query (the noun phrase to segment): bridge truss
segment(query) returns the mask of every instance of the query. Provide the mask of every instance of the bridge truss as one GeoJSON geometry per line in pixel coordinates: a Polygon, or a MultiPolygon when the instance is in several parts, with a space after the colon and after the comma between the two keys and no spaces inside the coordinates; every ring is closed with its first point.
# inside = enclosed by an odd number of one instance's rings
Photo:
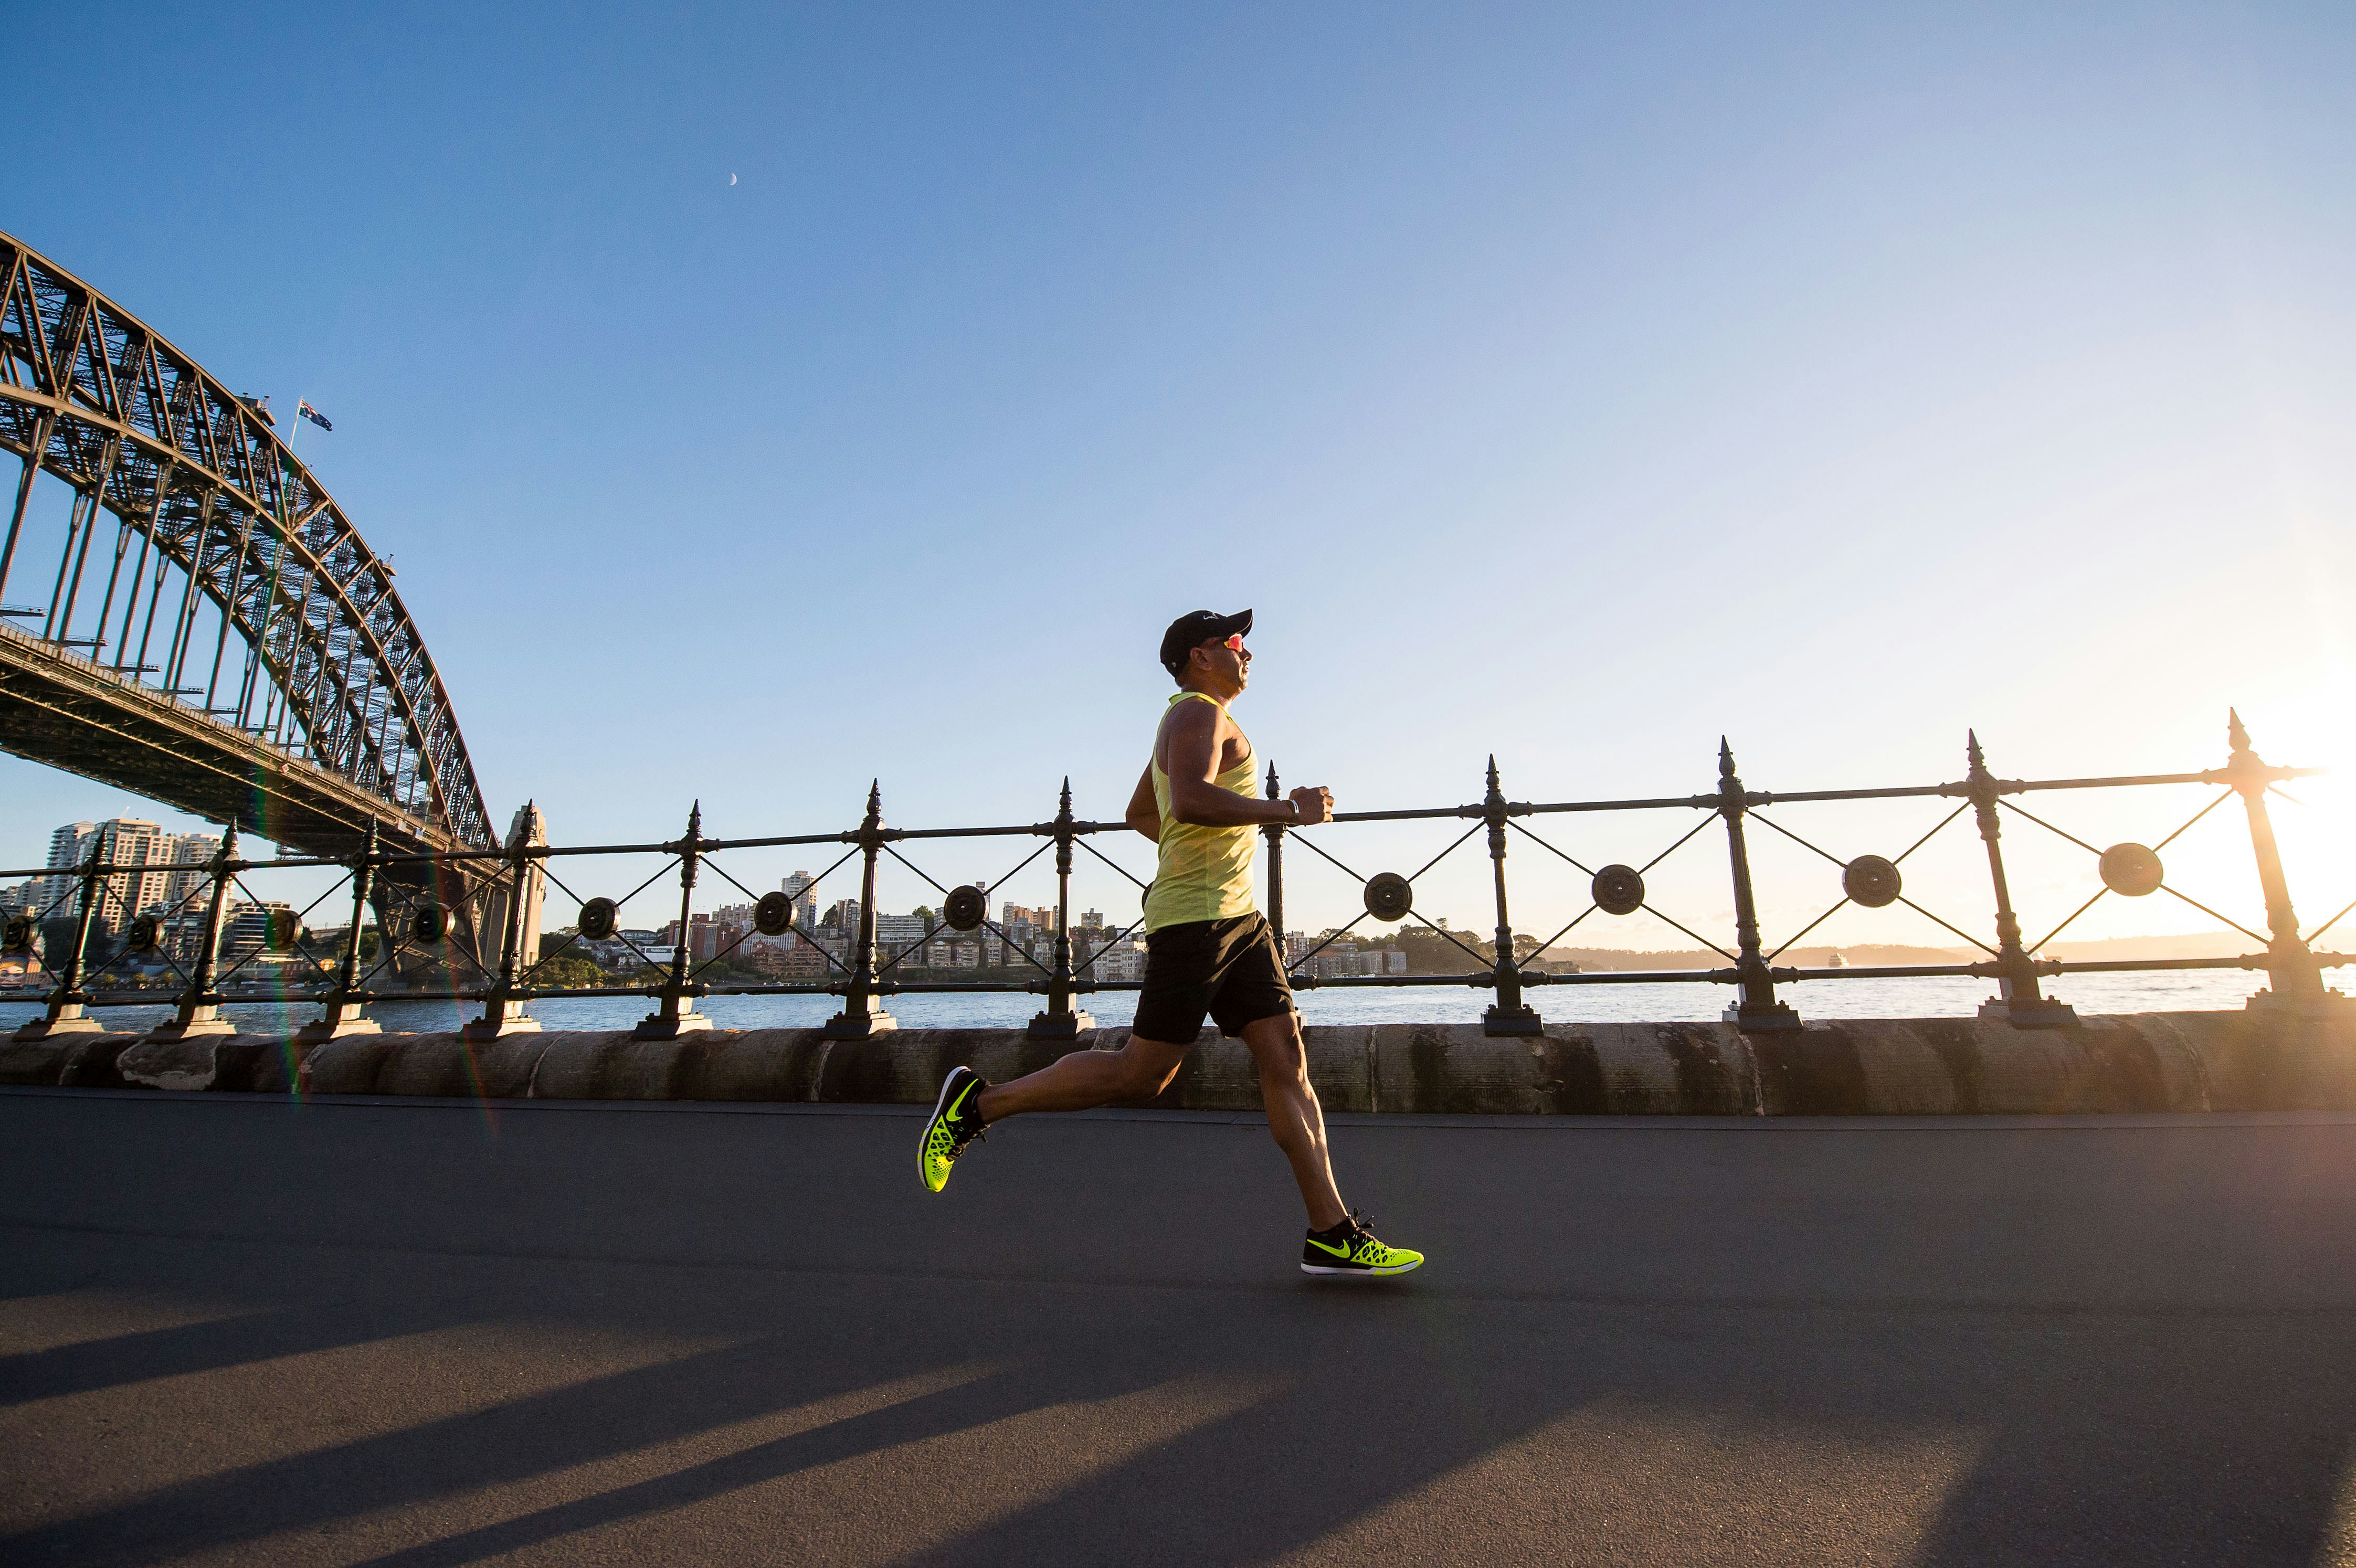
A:
{"type": "Polygon", "coordinates": [[[16,699],[37,687],[39,698],[12,706],[5,747],[221,818],[217,782],[294,802],[274,825],[265,805],[225,814],[283,842],[337,853],[380,804],[392,837],[439,849],[486,848],[497,842],[445,687],[383,563],[261,410],[230,391],[143,322],[22,242],[0,232],[0,443],[24,464],[0,554],[0,655],[16,699]],[[35,503],[40,475],[63,483],[71,496],[59,552],[35,503]],[[181,791],[153,778],[119,776],[156,756],[197,780],[181,791]]]}

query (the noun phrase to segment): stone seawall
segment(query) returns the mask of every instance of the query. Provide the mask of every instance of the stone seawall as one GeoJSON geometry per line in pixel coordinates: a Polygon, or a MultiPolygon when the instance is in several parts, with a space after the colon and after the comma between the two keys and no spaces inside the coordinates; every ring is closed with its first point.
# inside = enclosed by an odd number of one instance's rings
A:
{"type": "MultiPolygon", "coordinates": [[[[1575,1115],[1927,1115],[2356,1110],[2356,1019],[2305,1019],[2253,1012],[2184,1012],[2094,1018],[2070,1030],[2031,1031],[1973,1019],[1831,1021],[1794,1032],[1745,1034],[1720,1023],[1558,1024],[1537,1039],[1487,1039],[1475,1025],[1315,1026],[1306,1030],[1312,1078],[1326,1108],[1358,1112],[1575,1115]]],[[[305,1050],[283,1038],[232,1036],[152,1045],[126,1033],[0,1045],[0,1084],[343,1095],[929,1104],[944,1072],[962,1062],[998,1081],[1036,1069],[1069,1049],[1004,1029],[905,1029],[859,1041],[827,1040],[813,1029],[708,1031],[675,1041],[640,1041],[619,1032],[548,1031],[469,1046],[453,1034],[356,1036],[305,1050]]],[[[1259,1108],[1256,1069],[1242,1045],[1207,1031],[1154,1107],[1230,1111],[1259,1108]]],[[[1129,1031],[1114,1028],[1082,1036],[1080,1049],[1118,1049],[1129,1031]]]]}

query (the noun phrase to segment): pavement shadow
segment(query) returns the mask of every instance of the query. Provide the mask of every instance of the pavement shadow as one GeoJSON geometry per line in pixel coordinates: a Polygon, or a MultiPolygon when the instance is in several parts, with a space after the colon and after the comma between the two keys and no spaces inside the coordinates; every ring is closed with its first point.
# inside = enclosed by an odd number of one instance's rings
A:
{"type": "Polygon", "coordinates": [[[1303,1350],[1308,1370],[1281,1397],[1236,1413],[903,1561],[926,1563],[1365,1562],[1368,1520],[1411,1499],[1410,1519],[1390,1530],[1401,1561],[1522,1561],[1501,1542],[1528,1538],[1533,1496],[1495,1486],[1481,1467],[1523,1446],[1556,1534],[1534,1560],[1645,1563],[1906,1562],[1932,1564],[2107,1564],[2134,1560],[2303,1565],[2325,1560],[2356,1439],[2356,1383],[2341,1354],[2319,1366],[2314,1336],[2344,1328],[2344,1316],[2292,1322],[2180,1315],[1885,1312],[1784,1306],[1755,1310],[1680,1306],[1462,1313],[1450,1305],[1398,1301],[1391,1317],[1419,1318],[1408,1334],[1365,1332],[1376,1312],[1320,1306],[1338,1343],[1303,1350]],[[1647,1424],[1694,1435],[1655,1452],[1656,1475],[1604,1482],[1617,1435],[1647,1424]],[[1825,1531],[1825,1551],[1762,1544],[1825,1531]]]}
{"type": "MultiPolygon", "coordinates": [[[[872,1386],[875,1382],[946,1371],[950,1364],[916,1351],[881,1370],[871,1358],[857,1372],[792,1336],[774,1336],[582,1381],[480,1411],[294,1456],[213,1474],[43,1528],[0,1536],[0,1562],[65,1560],[97,1564],[138,1563],[221,1549],[611,1460],[872,1386]]],[[[1132,1379],[1075,1375],[1050,1383],[999,1373],[762,1443],[657,1477],[395,1554],[392,1562],[464,1563],[637,1515],[668,1510],[820,1465],[990,1423],[1063,1398],[1108,1396],[1135,1386],[1132,1379]]]]}
{"type": "Polygon", "coordinates": [[[268,1309],[192,1324],[129,1333],[0,1358],[0,1407],[181,1375],[200,1373],[307,1353],[353,1347],[426,1328],[448,1327],[449,1319],[441,1314],[410,1315],[376,1306],[346,1302],[322,1307],[268,1309]]]}

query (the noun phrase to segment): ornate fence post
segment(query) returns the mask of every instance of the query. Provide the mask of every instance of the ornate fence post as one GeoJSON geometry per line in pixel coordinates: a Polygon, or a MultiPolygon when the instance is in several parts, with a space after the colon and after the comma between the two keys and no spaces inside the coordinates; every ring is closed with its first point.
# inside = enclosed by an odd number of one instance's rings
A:
{"type": "MultiPolygon", "coordinates": [[[[647,993],[659,998],[658,1009],[649,1015],[633,1030],[634,1038],[644,1040],[669,1040],[685,1033],[712,1029],[711,1019],[694,1010],[691,997],[701,994],[702,987],[689,981],[691,912],[701,844],[700,800],[692,805],[685,837],[680,842],[681,896],[671,976],[660,988],[647,993]]],[[[522,902],[519,887],[517,906],[522,902]]]]}
{"type": "Polygon", "coordinates": [[[233,822],[226,827],[221,846],[213,861],[213,884],[205,922],[186,988],[177,1000],[175,1019],[150,1032],[146,1040],[161,1042],[199,1036],[234,1034],[236,1026],[220,1017],[221,998],[215,989],[217,960],[225,923],[229,891],[242,863],[237,859],[237,829],[233,822]]]}
{"type": "Polygon", "coordinates": [[[1034,1016],[1025,1034],[1029,1039],[1045,1040],[1072,1040],[1083,1030],[1096,1028],[1094,1017],[1075,1008],[1073,1000],[1076,989],[1069,930],[1069,878],[1073,863],[1074,826],[1068,775],[1063,783],[1058,813],[1051,827],[1056,841],[1057,893],[1047,1008],[1034,1016]]]}
{"type": "Polygon", "coordinates": [[[2022,946],[2019,923],[2009,901],[2008,887],[1999,846],[2000,831],[1997,804],[2002,790],[1986,765],[1984,753],[1975,731],[1967,731],[1967,796],[1974,803],[1976,825],[1987,846],[1996,911],[1999,996],[1983,1004],[1977,1013],[1982,1019],[2003,1019],[2016,1028],[2048,1029],[2074,1027],[2078,1021],[2072,1007],[2042,995],[2033,962],[2022,946]]]}
{"type": "MultiPolygon", "coordinates": [[[[1263,825],[1260,830],[1268,844],[1268,887],[1266,917],[1274,935],[1280,963],[1289,972],[1290,961],[1286,955],[1281,853],[1285,826],[1280,822],[1263,825]]],[[[1266,774],[1265,797],[1272,802],[1280,798],[1278,774],[1271,761],[1266,774]]]]}
{"type": "Polygon", "coordinates": [[[1719,762],[1718,809],[1727,828],[1738,939],[1738,1001],[1725,1011],[1724,1019],[1745,1032],[1800,1029],[1802,1020],[1792,1007],[1774,998],[1772,974],[1763,955],[1742,821],[1749,803],[1726,737],[1722,736],[1719,762]]]}
{"type": "MultiPolygon", "coordinates": [[[[499,974],[497,982],[486,995],[484,1015],[461,1028],[461,1039],[470,1041],[493,1040],[510,1034],[539,1032],[542,1025],[524,1013],[526,997],[518,994],[523,937],[531,903],[532,858],[524,813],[519,813],[516,827],[510,834],[509,855],[510,880],[506,905],[499,974]]],[[[700,801],[691,811],[689,833],[688,887],[692,887],[692,858],[700,834],[700,801]]],[[[671,1016],[672,1034],[683,1026],[668,988],[665,1004],[671,1016]]],[[[686,951],[687,915],[681,915],[681,956],[686,951]]],[[[674,981],[683,983],[685,976],[675,956],[674,981]]],[[[648,1022],[665,1016],[658,1012],[648,1022]]]]}
{"type": "Polygon", "coordinates": [[[57,987],[48,999],[44,1017],[28,1022],[16,1030],[13,1038],[20,1041],[38,1040],[54,1034],[100,1032],[104,1027],[86,1011],[90,997],[80,989],[84,954],[98,902],[98,892],[106,836],[102,832],[94,837],[92,847],[80,873],[80,901],[72,941],[62,966],[57,973],[57,987]]]}
{"type": "Polygon", "coordinates": [[[371,819],[363,848],[352,867],[353,893],[350,922],[332,991],[325,997],[322,1016],[295,1032],[295,1044],[305,1047],[347,1036],[381,1033],[380,1024],[363,1016],[369,995],[359,989],[361,927],[371,892],[379,845],[379,825],[371,819]]]}
{"type": "Polygon", "coordinates": [[[1542,1033],[1542,1019],[1522,998],[1522,982],[1508,910],[1505,868],[1509,805],[1502,789],[1494,753],[1489,759],[1483,814],[1488,827],[1488,847],[1492,859],[1495,911],[1494,955],[1492,978],[1497,1000],[1483,1013],[1483,1026],[1485,1036],[1533,1036],[1542,1033]]]}
{"type": "Polygon", "coordinates": [[[2268,960],[2269,987],[2250,997],[2247,1006],[2252,1009],[2340,1010],[2349,1008],[2349,998],[2323,985],[2320,968],[2307,943],[2301,938],[2265,798],[2265,791],[2283,773],[2267,765],[2254,753],[2237,711],[2229,709],[2229,760],[2223,779],[2243,796],[2269,927],[2268,960]]]}
{"type": "Polygon", "coordinates": [[[862,889],[852,966],[842,1009],[823,1026],[826,1037],[858,1039],[897,1028],[897,1019],[873,1001],[880,985],[875,955],[876,940],[875,883],[878,858],[885,838],[881,817],[880,781],[873,781],[865,816],[855,837],[863,853],[862,889]]]}

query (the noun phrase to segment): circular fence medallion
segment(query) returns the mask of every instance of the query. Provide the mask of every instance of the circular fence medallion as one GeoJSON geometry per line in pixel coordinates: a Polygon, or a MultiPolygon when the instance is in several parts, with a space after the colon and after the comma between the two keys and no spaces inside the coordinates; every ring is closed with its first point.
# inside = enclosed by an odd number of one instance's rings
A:
{"type": "Polygon", "coordinates": [[[2099,859],[2099,876],[2107,888],[2126,897],[2143,897],[2159,890],[2165,878],[2162,861],[2155,850],[2135,842],[2122,842],[2104,850],[2099,859]]]}
{"type": "Polygon", "coordinates": [[[1382,872],[1368,879],[1364,889],[1365,906],[1369,914],[1383,922],[1396,922],[1405,917],[1412,910],[1412,886],[1404,876],[1391,872],[1382,872]]]}
{"type": "Polygon", "coordinates": [[[1889,859],[1876,855],[1861,855],[1850,861],[1842,871],[1842,887],[1851,901],[1867,908],[1882,908],[1897,901],[1902,891],[1902,879],[1898,866],[1889,859]]]}
{"type": "Polygon", "coordinates": [[[1645,900],[1645,887],[1641,874],[1629,866],[1615,863],[1603,868],[1595,874],[1591,885],[1591,897],[1596,905],[1609,914],[1626,915],[1641,908],[1645,900]]]}
{"type": "Polygon", "coordinates": [[[438,904],[427,902],[417,905],[412,912],[410,931],[411,941],[420,944],[429,946],[439,944],[448,933],[450,920],[447,911],[438,904]]]}
{"type": "Polygon", "coordinates": [[[764,894],[755,903],[754,909],[754,926],[762,935],[774,936],[784,934],[793,925],[794,909],[791,897],[781,890],[764,894]]]}
{"type": "Polygon", "coordinates": [[[967,884],[952,889],[943,900],[942,918],[948,926],[959,932],[972,931],[981,926],[985,920],[986,897],[979,888],[967,884]]]}
{"type": "Polygon", "coordinates": [[[157,917],[152,914],[140,916],[133,922],[126,934],[126,944],[133,952],[146,953],[155,951],[160,944],[163,922],[157,917]]]}
{"type": "Polygon", "coordinates": [[[616,901],[603,896],[587,900],[581,907],[576,929],[583,939],[590,941],[604,941],[611,938],[617,928],[618,907],[616,901]]]}
{"type": "Polygon", "coordinates": [[[0,949],[12,953],[27,953],[30,951],[37,923],[32,916],[20,914],[9,917],[5,924],[4,940],[0,940],[0,949]]]}

